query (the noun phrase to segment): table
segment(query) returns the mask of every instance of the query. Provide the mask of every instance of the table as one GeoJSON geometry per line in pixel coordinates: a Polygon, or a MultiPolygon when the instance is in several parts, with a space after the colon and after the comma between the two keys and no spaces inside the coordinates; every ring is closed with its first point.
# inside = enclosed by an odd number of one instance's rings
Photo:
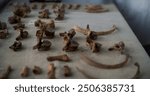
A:
{"type": "MultiPolygon", "coordinates": [[[[66,79],[76,79],[87,78],[77,70],[75,66],[80,66],[83,70],[92,76],[96,78],[109,79],[113,78],[117,79],[122,78],[130,78],[136,73],[136,68],[133,64],[137,61],[140,65],[141,71],[141,78],[150,78],[150,59],[146,52],[129,26],[114,4],[102,5],[110,10],[109,12],[99,13],[86,13],[84,10],[84,5],[78,10],[67,10],[65,16],[65,20],[61,21],[55,21],[56,27],[56,38],[49,40],[52,42],[52,46],[51,50],[44,52],[40,52],[31,48],[36,44],[36,37],[35,35],[37,28],[33,27],[35,22],[38,18],[38,14],[39,10],[35,10],[31,12],[28,18],[21,19],[23,23],[25,23],[27,28],[25,30],[29,30],[29,38],[22,41],[24,49],[18,52],[14,52],[8,48],[14,41],[18,33],[13,30],[12,26],[8,23],[8,28],[10,33],[10,37],[6,39],[0,41],[0,69],[2,70],[10,64],[14,69],[10,75],[10,78],[21,78],[20,73],[21,68],[26,65],[31,69],[32,69],[34,65],[40,66],[44,72],[40,75],[34,75],[30,69],[30,74],[27,78],[43,79],[47,77],[47,65],[52,62],[49,62],[46,60],[47,56],[59,54],[68,54],[72,60],[71,62],[61,62],[57,61],[53,62],[57,68],[56,73],[56,78],[66,78],[63,75],[63,65],[69,65],[72,71],[72,75],[66,79]],[[118,27],[118,31],[115,32],[109,35],[99,37],[97,41],[102,44],[102,51],[96,54],[92,53],[88,47],[86,47],[84,40],[85,39],[82,34],[78,33],[74,39],[80,43],[79,50],[75,52],[66,52],[62,51],[63,43],[62,38],[59,37],[59,33],[62,32],[67,31],[74,26],[77,25],[84,27],[86,27],[87,24],[89,24],[91,29],[96,31],[100,31],[107,30],[114,24],[118,27]],[[93,58],[98,62],[102,62],[110,64],[111,63],[117,63],[121,61],[124,57],[120,55],[116,52],[108,52],[108,48],[119,41],[123,41],[126,46],[126,53],[130,54],[132,57],[129,63],[125,67],[117,69],[109,70],[103,69],[99,69],[92,67],[88,66],[81,61],[79,54],[81,52],[85,52],[89,57],[93,58]]],[[[2,21],[7,21],[8,16],[12,15],[11,8],[8,4],[1,13],[0,17],[2,21]]],[[[19,0],[13,0],[13,2],[22,2],[19,0]]],[[[47,4],[47,8],[50,8],[51,4],[47,4]]],[[[50,16],[54,19],[54,14],[50,16]]],[[[25,2],[28,0],[24,0],[25,2]]]]}

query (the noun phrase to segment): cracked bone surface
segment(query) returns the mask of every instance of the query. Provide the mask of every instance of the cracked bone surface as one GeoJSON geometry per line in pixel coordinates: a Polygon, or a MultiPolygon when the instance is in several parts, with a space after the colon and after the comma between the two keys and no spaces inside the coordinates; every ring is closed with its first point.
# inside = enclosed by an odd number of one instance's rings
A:
{"type": "Polygon", "coordinates": [[[80,54],[81,60],[82,60],[87,64],[94,67],[98,68],[102,69],[100,68],[107,69],[114,69],[121,68],[128,64],[129,59],[129,55],[123,54],[121,55],[125,55],[125,60],[124,60],[121,62],[117,64],[105,64],[98,62],[95,61],[91,58],[90,58],[84,54],[82,54],[84,53],[80,54]]]}
{"type": "Polygon", "coordinates": [[[65,46],[63,47],[63,51],[69,52],[74,51],[76,51],[79,45],[79,43],[74,40],[73,41],[73,37],[74,37],[76,33],[74,29],[72,29],[68,31],[68,32],[69,33],[65,32],[58,34],[62,37],[63,37],[64,42],[65,46]]]}
{"type": "Polygon", "coordinates": [[[21,18],[18,16],[15,15],[13,16],[8,17],[8,22],[11,24],[16,24],[21,22],[21,18]]]}
{"type": "Polygon", "coordinates": [[[73,29],[76,31],[74,32],[79,32],[89,37],[89,38],[94,40],[97,39],[98,36],[111,34],[112,33],[116,31],[117,28],[114,24],[113,26],[110,30],[104,31],[97,32],[99,31],[95,32],[97,31],[91,31],[89,26],[88,24],[86,29],[84,28],[82,28],[78,26],[74,26],[73,29]]]}
{"type": "Polygon", "coordinates": [[[53,62],[52,64],[48,64],[48,69],[47,78],[50,79],[56,79],[55,75],[55,71],[56,67],[55,69],[53,62]]]}
{"type": "Polygon", "coordinates": [[[10,65],[9,65],[5,71],[0,74],[0,79],[7,79],[12,71],[12,69],[10,65]]]}
{"type": "Polygon", "coordinates": [[[58,6],[54,9],[53,13],[54,12],[56,16],[55,20],[63,20],[64,18],[65,12],[65,8],[62,6],[58,6]]]}
{"type": "Polygon", "coordinates": [[[62,37],[67,36],[71,39],[76,35],[76,33],[74,29],[70,29],[67,34],[67,32],[65,32],[58,34],[62,37]]]}
{"type": "Polygon", "coordinates": [[[20,29],[24,29],[25,28],[25,24],[19,23],[17,23],[17,24],[13,26],[14,30],[20,29]]]}
{"type": "Polygon", "coordinates": [[[48,56],[47,59],[49,61],[62,61],[66,62],[70,61],[70,57],[69,59],[68,55],[64,54],[62,55],[52,56],[48,56]]]}
{"type": "Polygon", "coordinates": [[[26,17],[27,17],[27,16],[31,11],[30,6],[29,6],[25,3],[22,5],[16,5],[13,12],[15,16],[16,15],[20,17],[24,17],[22,18],[26,17]]]}
{"type": "Polygon", "coordinates": [[[39,16],[37,17],[42,18],[48,18],[46,19],[50,18],[49,15],[50,13],[48,9],[45,9],[39,12],[39,16]]]}
{"type": "Polygon", "coordinates": [[[38,66],[34,66],[33,70],[31,71],[36,75],[37,75],[42,73],[42,69],[38,66]]]}
{"type": "Polygon", "coordinates": [[[42,40],[42,38],[37,38],[37,40],[38,40],[36,45],[34,47],[33,45],[33,50],[38,49],[40,51],[48,51],[50,49],[51,45],[52,45],[50,41],[46,40],[42,40]]]}

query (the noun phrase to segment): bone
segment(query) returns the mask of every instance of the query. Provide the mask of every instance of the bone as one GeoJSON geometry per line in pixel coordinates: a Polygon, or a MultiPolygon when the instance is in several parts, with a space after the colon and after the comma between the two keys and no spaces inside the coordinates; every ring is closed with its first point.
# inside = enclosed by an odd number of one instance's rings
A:
{"type": "Polygon", "coordinates": [[[64,76],[67,77],[71,76],[71,70],[69,66],[65,65],[64,68],[64,76]]]}
{"type": "Polygon", "coordinates": [[[115,44],[107,50],[111,51],[115,51],[113,50],[118,51],[122,54],[124,53],[125,49],[125,45],[123,41],[121,41],[115,44]]]}
{"type": "Polygon", "coordinates": [[[98,68],[102,69],[100,68],[107,69],[115,69],[124,67],[128,62],[129,60],[129,55],[125,55],[125,60],[117,64],[110,64],[112,65],[108,64],[103,64],[99,62],[97,62],[88,57],[84,54],[82,54],[80,55],[82,60],[87,64],[94,67],[98,68]]]}
{"type": "Polygon", "coordinates": [[[141,74],[140,70],[140,66],[137,62],[134,64],[137,68],[136,74],[132,77],[132,79],[136,79],[140,78],[140,72],[141,74]]]}
{"type": "Polygon", "coordinates": [[[103,7],[100,5],[86,5],[86,9],[85,7],[86,11],[86,12],[90,13],[94,13],[107,12],[108,10],[108,9],[103,7]]]}
{"type": "Polygon", "coordinates": [[[61,55],[53,56],[48,56],[47,59],[49,61],[57,61],[55,60],[67,62],[70,61],[70,58],[65,54],[61,55]]]}
{"type": "Polygon", "coordinates": [[[0,75],[0,79],[7,79],[12,71],[12,69],[10,65],[9,65],[5,71],[1,74],[0,75]]]}
{"type": "Polygon", "coordinates": [[[20,73],[21,76],[24,77],[28,77],[29,75],[29,69],[26,65],[25,67],[23,67],[20,73]]]}
{"type": "Polygon", "coordinates": [[[53,62],[52,64],[48,64],[48,72],[47,76],[48,74],[48,79],[56,79],[55,75],[55,71],[56,67],[55,69],[53,62]]]}
{"type": "Polygon", "coordinates": [[[36,75],[38,75],[42,73],[42,69],[38,66],[34,66],[33,70],[31,71],[36,75]]]}

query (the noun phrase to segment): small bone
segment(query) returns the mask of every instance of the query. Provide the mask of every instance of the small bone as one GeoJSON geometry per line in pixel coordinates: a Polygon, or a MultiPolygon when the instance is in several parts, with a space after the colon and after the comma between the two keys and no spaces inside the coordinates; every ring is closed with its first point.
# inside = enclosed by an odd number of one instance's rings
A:
{"type": "Polygon", "coordinates": [[[55,24],[54,20],[49,20],[47,23],[47,29],[55,29],[55,24]]]}
{"type": "Polygon", "coordinates": [[[36,75],[37,75],[42,73],[42,69],[38,66],[34,66],[33,70],[31,71],[36,75]]]}
{"type": "Polygon", "coordinates": [[[103,44],[98,43],[94,41],[89,38],[87,38],[86,43],[87,47],[88,45],[92,51],[93,52],[99,52],[102,45],[103,44]]]}
{"type": "Polygon", "coordinates": [[[60,34],[61,35],[62,35],[64,40],[65,46],[63,47],[63,51],[69,52],[74,51],[76,51],[79,45],[78,42],[77,42],[72,39],[75,34],[74,31],[69,31],[71,32],[60,34]]]}
{"type": "Polygon", "coordinates": [[[71,71],[70,67],[66,65],[65,67],[64,65],[64,76],[66,77],[71,76],[71,71]]]}
{"type": "Polygon", "coordinates": [[[29,69],[26,65],[25,67],[23,67],[20,73],[21,76],[23,77],[27,77],[29,74],[29,69]]]}
{"type": "Polygon", "coordinates": [[[65,45],[63,48],[63,51],[69,52],[74,51],[76,51],[79,45],[78,42],[77,42],[72,39],[75,35],[77,33],[73,30],[75,29],[72,29],[67,32],[69,33],[66,32],[58,34],[62,37],[63,37],[65,45]]]}
{"type": "Polygon", "coordinates": [[[40,24],[41,26],[44,22],[39,19],[38,20],[34,22],[35,27],[40,27],[40,24]]]}
{"type": "Polygon", "coordinates": [[[21,22],[21,18],[15,15],[13,16],[8,17],[8,22],[11,24],[16,24],[21,22]]]}
{"type": "Polygon", "coordinates": [[[57,61],[55,60],[67,62],[71,60],[70,59],[66,54],[62,54],[64,55],[52,56],[47,57],[47,60],[50,61],[57,61]]]}
{"type": "Polygon", "coordinates": [[[12,70],[11,66],[9,65],[4,73],[0,74],[0,79],[7,79],[9,76],[12,70]]]}
{"type": "Polygon", "coordinates": [[[71,9],[73,5],[72,4],[68,4],[67,8],[70,9],[71,9]]]}
{"type": "Polygon", "coordinates": [[[48,74],[48,79],[56,79],[55,75],[55,71],[56,67],[55,69],[53,62],[52,64],[48,64],[48,71],[47,76],[48,74]]]}
{"type": "Polygon", "coordinates": [[[115,50],[121,52],[121,54],[123,54],[125,49],[125,45],[123,41],[121,41],[119,42],[115,44],[113,44],[115,45],[111,47],[107,50],[111,51],[115,50]]]}
{"type": "Polygon", "coordinates": [[[23,29],[19,29],[20,34],[18,34],[20,35],[16,37],[16,40],[20,40],[25,39],[28,37],[28,31],[24,31],[23,29]]]}
{"type": "Polygon", "coordinates": [[[22,49],[22,43],[20,41],[16,41],[13,43],[14,44],[9,47],[9,48],[15,51],[17,51],[21,49],[22,49]]]}

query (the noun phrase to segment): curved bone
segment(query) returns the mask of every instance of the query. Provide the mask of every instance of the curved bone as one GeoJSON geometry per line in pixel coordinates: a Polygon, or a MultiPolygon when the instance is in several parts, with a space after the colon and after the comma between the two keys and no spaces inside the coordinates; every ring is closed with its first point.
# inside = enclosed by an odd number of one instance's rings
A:
{"type": "Polygon", "coordinates": [[[95,32],[97,31],[91,31],[89,27],[89,25],[87,25],[87,29],[82,28],[78,26],[74,26],[73,29],[76,31],[74,32],[79,32],[85,35],[89,35],[90,33],[91,32],[96,35],[98,36],[103,35],[107,35],[113,32],[116,32],[114,31],[118,28],[114,25],[113,25],[112,29],[105,31],[95,32]]]}
{"type": "Polygon", "coordinates": [[[136,74],[132,77],[132,79],[136,79],[140,77],[140,66],[137,62],[134,64],[137,68],[136,74]]]}
{"type": "Polygon", "coordinates": [[[124,55],[126,56],[126,59],[120,63],[116,64],[110,64],[112,65],[107,64],[103,64],[95,61],[86,56],[87,55],[81,54],[81,58],[85,63],[86,61],[86,65],[87,64],[94,67],[98,68],[109,69],[115,69],[120,68],[124,66],[128,63],[129,59],[129,56],[128,55],[124,55]]]}
{"type": "Polygon", "coordinates": [[[86,12],[91,13],[97,13],[109,11],[108,10],[107,8],[104,8],[100,5],[86,5],[86,9],[85,7],[86,11],[86,12]]]}
{"type": "Polygon", "coordinates": [[[112,29],[106,31],[94,32],[97,36],[102,35],[107,35],[112,33],[113,31],[114,33],[117,28],[116,25],[113,25],[112,29]]]}
{"type": "Polygon", "coordinates": [[[98,79],[96,78],[95,78],[89,75],[78,67],[75,68],[87,78],[90,79],[98,79]]]}
{"type": "Polygon", "coordinates": [[[85,35],[88,35],[88,32],[89,30],[82,28],[78,26],[74,26],[73,29],[76,31],[74,32],[79,32],[85,35]]]}

